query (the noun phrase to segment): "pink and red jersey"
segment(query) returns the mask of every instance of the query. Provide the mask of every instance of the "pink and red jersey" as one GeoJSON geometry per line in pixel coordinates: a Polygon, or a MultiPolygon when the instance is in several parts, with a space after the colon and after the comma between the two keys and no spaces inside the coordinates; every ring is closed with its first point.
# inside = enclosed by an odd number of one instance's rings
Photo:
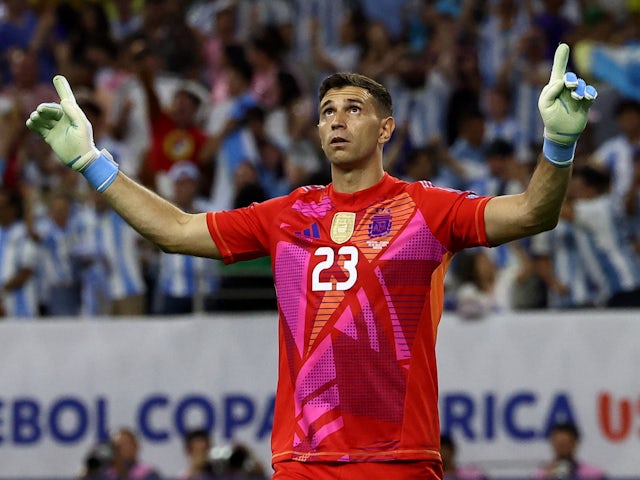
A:
{"type": "Polygon", "coordinates": [[[375,186],[353,194],[338,193],[331,187],[302,187],[285,196],[233,211],[207,214],[209,230],[226,263],[270,254],[279,306],[279,376],[272,439],[273,463],[288,460],[353,462],[403,460],[439,460],[438,388],[435,349],[437,328],[443,308],[444,275],[454,252],[464,248],[487,244],[484,223],[484,209],[488,198],[436,187],[427,182],[408,183],[387,175],[375,186]]]}

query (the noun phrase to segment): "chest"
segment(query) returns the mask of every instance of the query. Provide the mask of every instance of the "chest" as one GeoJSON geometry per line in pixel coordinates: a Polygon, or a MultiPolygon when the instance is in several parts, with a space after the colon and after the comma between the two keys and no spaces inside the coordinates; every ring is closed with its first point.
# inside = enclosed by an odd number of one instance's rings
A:
{"type": "Polygon", "coordinates": [[[282,222],[277,237],[272,245],[272,257],[275,263],[276,280],[283,277],[297,277],[301,287],[314,292],[333,291],[347,291],[361,284],[377,283],[382,279],[393,280],[394,285],[403,275],[421,277],[421,284],[429,283],[424,279],[429,276],[441,261],[445,250],[432,233],[423,216],[409,196],[403,196],[357,211],[350,211],[333,208],[313,213],[303,209],[300,215],[293,216],[289,222],[282,222]]]}

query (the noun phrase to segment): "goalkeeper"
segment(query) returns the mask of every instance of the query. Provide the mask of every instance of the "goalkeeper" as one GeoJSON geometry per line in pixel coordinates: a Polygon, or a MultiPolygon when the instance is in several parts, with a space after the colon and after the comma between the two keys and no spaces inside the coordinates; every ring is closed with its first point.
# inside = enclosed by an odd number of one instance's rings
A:
{"type": "Polygon", "coordinates": [[[185,213],[121,173],[106,151],[99,152],[94,145],[91,126],[77,104],[66,80],[58,75],[54,80],[61,104],[41,104],[27,121],[28,127],[41,135],[65,164],[81,173],[134,228],[165,251],[221,259],[226,263],[270,255],[279,306],[279,375],[271,443],[274,479],[442,479],[435,342],[443,305],[444,275],[453,255],[463,248],[498,245],[555,227],[570,177],[576,141],[586,125],[589,108],[596,97],[596,90],[566,70],[570,47],[562,43],[557,49],[548,85],[540,92],[539,109],[545,126],[543,153],[524,193],[489,198],[437,187],[425,181],[410,183],[394,178],[383,170],[383,149],[395,129],[391,98],[385,87],[362,75],[341,73],[326,77],[319,89],[318,138],[331,167],[332,184],[299,188],[287,195],[237,210],[196,214],[185,213]]]}

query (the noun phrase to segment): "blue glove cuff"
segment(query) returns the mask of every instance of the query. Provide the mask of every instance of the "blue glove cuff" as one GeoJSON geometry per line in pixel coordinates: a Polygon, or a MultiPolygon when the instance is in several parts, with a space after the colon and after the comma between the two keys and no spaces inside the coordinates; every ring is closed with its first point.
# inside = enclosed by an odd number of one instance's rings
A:
{"type": "Polygon", "coordinates": [[[82,173],[93,188],[100,192],[102,192],[108,188],[118,175],[118,166],[109,153],[103,149],[98,157],[85,168],[82,173]]]}
{"type": "Polygon", "coordinates": [[[565,168],[572,164],[577,143],[577,141],[570,145],[563,145],[552,141],[547,138],[544,138],[543,145],[543,154],[546,160],[548,161],[556,167],[565,168]]]}

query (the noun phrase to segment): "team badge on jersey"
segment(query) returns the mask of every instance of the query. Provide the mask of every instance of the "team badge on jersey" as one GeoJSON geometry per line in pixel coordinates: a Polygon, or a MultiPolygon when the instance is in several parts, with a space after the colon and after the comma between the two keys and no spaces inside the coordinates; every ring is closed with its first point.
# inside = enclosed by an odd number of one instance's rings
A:
{"type": "Polygon", "coordinates": [[[369,233],[368,231],[369,238],[374,238],[386,236],[390,233],[392,226],[392,218],[389,209],[380,208],[372,218],[369,227],[369,233]]]}
{"type": "Polygon", "coordinates": [[[350,239],[354,231],[356,214],[352,212],[337,212],[334,216],[332,221],[330,235],[332,240],[336,243],[341,244],[350,239]]]}

